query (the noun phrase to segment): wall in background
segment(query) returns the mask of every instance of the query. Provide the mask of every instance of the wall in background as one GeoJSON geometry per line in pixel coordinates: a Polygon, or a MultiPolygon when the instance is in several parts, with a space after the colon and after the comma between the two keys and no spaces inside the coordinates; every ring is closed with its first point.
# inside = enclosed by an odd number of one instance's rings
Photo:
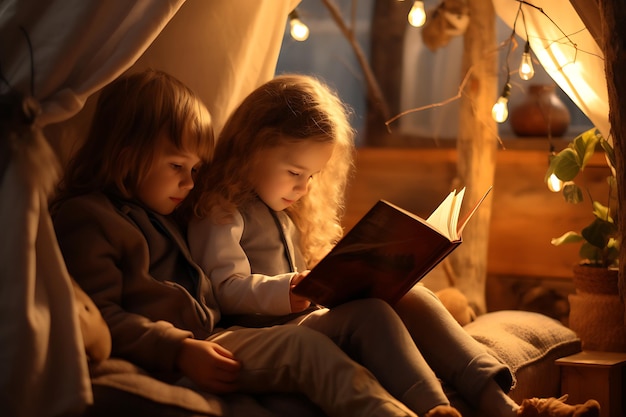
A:
{"type": "MultiPolygon", "coordinates": [[[[326,8],[320,0],[302,0],[297,9],[300,19],[310,27],[310,36],[305,42],[299,42],[292,39],[289,33],[289,22],[287,22],[280,55],[277,66],[277,73],[294,72],[314,75],[323,80],[336,90],[340,98],[352,108],[353,112],[352,124],[358,133],[362,131],[367,111],[365,101],[366,90],[361,68],[356,59],[353,49],[343,35],[326,8]]],[[[362,0],[357,2],[355,31],[357,39],[368,59],[371,15],[374,0],[362,0]]],[[[350,24],[352,0],[336,0],[336,4],[340,8],[346,22],[350,24]]],[[[361,139],[359,134],[357,138],[360,144],[361,139]]]]}

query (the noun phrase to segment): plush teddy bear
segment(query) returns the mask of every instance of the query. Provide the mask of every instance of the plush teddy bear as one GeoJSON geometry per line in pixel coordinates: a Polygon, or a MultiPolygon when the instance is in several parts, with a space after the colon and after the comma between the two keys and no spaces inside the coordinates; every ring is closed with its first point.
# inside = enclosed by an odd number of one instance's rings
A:
{"type": "Polygon", "coordinates": [[[441,290],[435,292],[435,293],[442,303],[462,327],[476,319],[476,314],[474,310],[471,306],[466,296],[461,291],[454,287],[448,287],[441,290]]]}
{"type": "Polygon", "coordinates": [[[112,346],[112,342],[110,332],[108,327],[101,315],[99,310],[88,295],[84,292],[76,282],[72,279],[74,294],[75,309],[78,317],[81,332],[87,356],[90,360],[99,362],[109,358],[112,346]]]}
{"type": "Polygon", "coordinates": [[[573,406],[565,404],[567,397],[566,395],[560,398],[550,398],[540,399],[538,398],[524,399],[518,412],[518,417],[551,417],[555,416],[564,417],[598,417],[600,413],[600,406],[597,401],[591,399],[582,404],[578,404],[573,406]]]}

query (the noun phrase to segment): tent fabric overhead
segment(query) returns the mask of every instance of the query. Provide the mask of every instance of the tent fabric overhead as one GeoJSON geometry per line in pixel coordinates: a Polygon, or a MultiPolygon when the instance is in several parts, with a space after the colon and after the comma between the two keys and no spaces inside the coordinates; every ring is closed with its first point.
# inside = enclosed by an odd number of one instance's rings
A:
{"type": "MultiPolygon", "coordinates": [[[[87,97],[117,77],[140,56],[182,4],[184,0],[89,1],[79,0],[54,0],[43,2],[32,0],[5,0],[0,5],[0,63],[3,75],[13,88],[35,97],[41,102],[44,111],[38,123],[43,125],[64,120],[76,113],[81,109],[87,97]],[[34,86],[31,90],[31,77],[34,77],[34,86]]],[[[6,89],[7,85],[2,85],[0,92],[6,89]]]]}
{"type": "MultiPolygon", "coordinates": [[[[253,3],[247,0],[153,0],[95,1],[73,0],[3,0],[0,5],[0,95],[13,89],[35,97],[42,105],[42,113],[36,121],[38,126],[60,126],[77,118],[89,97],[125,71],[150,66],[170,72],[198,91],[219,121],[251,90],[273,76],[288,13],[298,4],[297,0],[275,0],[253,3]],[[156,48],[146,51],[154,43],[156,48]]],[[[57,244],[47,206],[48,194],[57,172],[56,158],[44,138],[28,133],[29,129],[12,132],[0,117],[0,229],[5,232],[0,247],[0,316],[7,319],[0,326],[0,400],[3,410],[16,417],[42,417],[72,414],[93,400],[70,279],[57,244]]],[[[73,143],[80,137],[63,137],[73,143]]]]}
{"type": "Polygon", "coordinates": [[[131,69],[140,70],[149,67],[156,67],[173,74],[184,82],[200,95],[211,113],[215,131],[219,133],[228,115],[251,91],[274,76],[289,12],[293,10],[300,0],[271,0],[261,1],[239,0],[188,0],[131,69]]]}

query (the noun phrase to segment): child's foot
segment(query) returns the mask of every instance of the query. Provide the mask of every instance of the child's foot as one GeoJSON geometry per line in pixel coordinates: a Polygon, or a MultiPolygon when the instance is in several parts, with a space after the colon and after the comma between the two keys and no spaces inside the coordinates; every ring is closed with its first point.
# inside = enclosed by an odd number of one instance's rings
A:
{"type": "Polygon", "coordinates": [[[569,405],[564,402],[567,398],[567,394],[560,398],[547,398],[543,399],[535,398],[523,400],[520,408],[517,414],[518,417],[598,417],[600,413],[600,404],[595,400],[589,399],[583,404],[569,405]]]}
{"type": "Polygon", "coordinates": [[[441,405],[433,408],[424,415],[424,417],[462,417],[458,410],[450,406],[445,405],[441,405]]]}

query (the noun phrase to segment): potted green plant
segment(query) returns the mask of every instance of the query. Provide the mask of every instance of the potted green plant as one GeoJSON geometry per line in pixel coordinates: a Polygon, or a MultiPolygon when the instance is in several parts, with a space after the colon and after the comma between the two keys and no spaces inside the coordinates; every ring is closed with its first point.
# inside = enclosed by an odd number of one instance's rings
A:
{"type": "Polygon", "coordinates": [[[617,223],[617,187],[615,169],[615,157],[613,148],[597,129],[593,128],[579,135],[564,149],[552,157],[546,176],[546,183],[553,174],[563,183],[563,196],[567,202],[576,204],[585,201],[583,189],[574,181],[585,168],[598,147],[602,149],[609,169],[607,180],[607,193],[601,201],[587,191],[588,199],[591,203],[592,222],[579,231],[569,231],[550,241],[555,246],[580,242],[579,261],[573,268],[573,282],[576,293],[568,296],[570,306],[569,319],[569,327],[577,333],[581,340],[584,349],[606,351],[626,351],[626,327],[624,323],[624,314],[618,290],[618,259],[620,242],[617,223]]]}
{"type": "Polygon", "coordinates": [[[556,246],[573,243],[581,243],[580,252],[580,264],[592,267],[613,269],[617,267],[619,252],[619,245],[617,221],[616,217],[617,193],[615,171],[615,156],[613,148],[597,129],[592,128],[579,135],[564,149],[551,158],[550,165],[546,174],[546,183],[553,174],[563,182],[563,196],[567,202],[577,204],[584,201],[584,192],[574,181],[578,174],[582,172],[593,155],[598,145],[604,150],[605,157],[611,173],[607,178],[607,186],[608,192],[603,200],[594,199],[589,193],[593,217],[592,222],[579,232],[569,231],[560,236],[551,240],[552,244],[556,246]]]}

